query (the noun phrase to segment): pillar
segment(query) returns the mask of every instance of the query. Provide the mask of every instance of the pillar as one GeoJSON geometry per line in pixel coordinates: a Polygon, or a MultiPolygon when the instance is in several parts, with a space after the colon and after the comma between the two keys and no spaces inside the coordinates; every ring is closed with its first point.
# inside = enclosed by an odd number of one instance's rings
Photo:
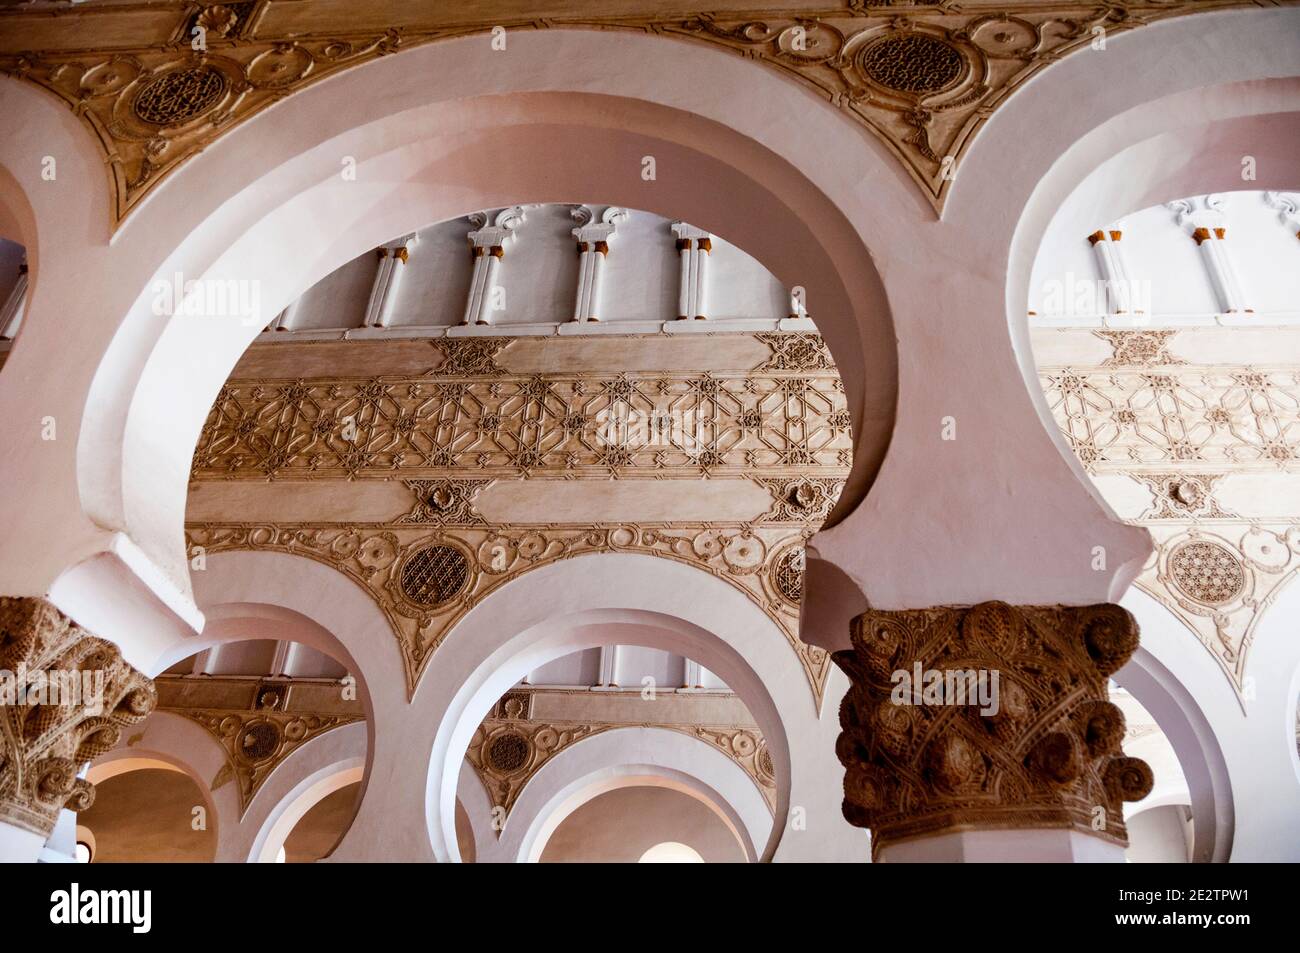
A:
{"type": "Polygon", "coordinates": [[[412,249],[418,241],[417,234],[410,234],[378,248],[378,261],[363,326],[389,327],[401,280],[412,249]]]}
{"type": "Polygon", "coordinates": [[[35,862],[64,809],[81,812],[94,803],[94,787],[77,775],[84,765],[114,747],[121,738],[122,728],[142,722],[158,702],[152,681],[126,663],[115,645],[90,634],[44,599],[31,597],[0,597],[0,862],[35,862]]]}
{"type": "Polygon", "coordinates": [[[1144,312],[1148,308],[1147,296],[1138,292],[1129,276],[1122,243],[1122,228],[1099,229],[1087,237],[1094,251],[1103,280],[1106,300],[1106,312],[1115,315],[1144,312]]]}
{"type": "Polygon", "coordinates": [[[595,221],[594,211],[586,206],[576,206],[570,213],[579,226],[571,230],[578,244],[579,274],[573,321],[577,322],[600,321],[604,273],[610,243],[615,236],[617,223],[627,219],[628,213],[623,209],[611,206],[606,208],[599,221],[595,221]]]}
{"type": "Polygon", "coordinates": [[[696,319],[701,320],[707,318],[708,265],[711,248],[711,233],[682,222],[676,222],[671,225],[672,233],[676,236],[681,268],[679,286],[678,320],[696,319]]]}
{"type": "Polygon", "coordinates": [[[850,824],[871,829],[873,858],[878,861],[1122,861],[1126,838],[1122,803],[1147,796],[1154,780],[1146,763],[1123,755],[1124,717],[1107,698],[1108,678],[1126,662],[1138,645],[1136,621],[1126,610],[1111,604],[1084,606],[1013,606],[997,601],[971,606],[864,612],[852,624],[852,648],[832,655],[852,683],[841,705],[837,754],[845,769],[843,811],[850,824]]]}
{"type": "Polygon", "coordinates": [[[1181,200],[1168,204],[1168,208],[1176,213],[1180,225],[1188,229],[1200,252],[1217,297],[1220,311],[1226,314],[1254,311],[1247,304],[1227,244],[1226,201],[1222,195],[1212,194],[1199,199],[1181,200]]]}
{"type": "Polygon", "coordinates": [[[501,210],[490,227],[486,213],[477,213],[469,217],[474,229],[467,234],[473,268],[462,325],[490,325],[493,308],[493,290],[497,281],[506,245],[513,236],[515,229],[525,221],[525,213],[520,205],[501,210]]]}

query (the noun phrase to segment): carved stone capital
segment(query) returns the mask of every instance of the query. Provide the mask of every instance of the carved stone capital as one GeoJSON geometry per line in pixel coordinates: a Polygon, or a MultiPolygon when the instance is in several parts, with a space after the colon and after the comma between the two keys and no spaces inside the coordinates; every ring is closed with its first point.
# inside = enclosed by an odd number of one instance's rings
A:
{"type": "Polygon", "coordinates": [[[93,804],[95,788],[77,775],[83,765],[116,746],[123,727],[140,723],[155,707],[157,698],[152,681],[124,661],[116,645],[90,634],[44,599],[29,597],[0,597],[0,820],[48,837],[62,808],[81,811],[93,804]]]}
{"type": "Polygon", "coordinates": [[[842,729],[836,752],[846,768],[844,814],[851,824],[872,829],[873,852],[900,839],[964,830],[1068,828],[1126,845],[1122,803],[1143,798],[1152,788],[1152,773],[1144,761],[1123,756],[1124,717],[1107,699],[1107,679],[1127,661],[1139,643],[1134,617],[1120,606],[1012,606],[999,601],[972,606],[866,612],[853,622],[852,648],[832,656],[852,682],[840,709],[842,729]]]}

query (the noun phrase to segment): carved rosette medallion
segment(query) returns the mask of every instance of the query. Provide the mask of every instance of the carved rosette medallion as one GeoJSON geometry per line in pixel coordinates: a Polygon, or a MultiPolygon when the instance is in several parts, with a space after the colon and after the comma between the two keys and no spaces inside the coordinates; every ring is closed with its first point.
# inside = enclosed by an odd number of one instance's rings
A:
{"type": "Polygon", "coordinates": [[[61,810],[85,811],[94,802],[95,788],[77,775],[82,766],[119,744],[122,728],[142,722],[158,701],[152,681],[125,662],[115,644],[91,635],[43,598],[0,597],[0,821],[48,837],[61,810]]]}
{"type": "Polygon", "coordinates": [[[1142,760],[1124,756],[1121,745],[1125,727],[1122,711],[1107,700],[1107,679],[1126,662],[1138,645],[1137,623],[1127,611],[1110,603],[1083,607],[1018,606],[989,601],[975,606],[865,612],[853,625],[853,649],[832,656],[852,681],[841,707],[842,732],[836,750],[846,769],[844,814],[853,825],[871,828],[874,853],[898,840],[966,829],[1069,828],[1121,844],[1126,844],[1122,802],[1139,800],[1152,789],[1152,772],[1142,760]],[[976,700],[898,692],[898,672],[914,673],[918,664],[922,673],[982,672],[993,692],[976,700]]]}
{"type": "Polygon", "coordinates": [[[581,4],[567,14],[542,17],[521,14],[506,4],[480,4],[469,14],[444,4],[413,5],[397,26],[379,10],[356,4],[289,12],[287,8],[312,4],[91,4],[74,17],[57,4],[38,9],[0,7],[8,32],[33,31],[0,57],[0,70],[41,86],[62,98],[91,129],[104,152],[112,177],[115,226],[172,171],[238,124],[318,80],[388,55],[437,41],[505,30],[564,29],[629,30],[703,42],[779,71],[810,89],[882,140],[938,210],[977,130],[1010,95],[1053,61],[1092,44],[1101,29],[1109,36],[1172,16],[1264,4],[1263,0],[1134,0],[1121,6],[1074,1],[1014,5],[1003,10],[928,2],[899,5],[845,0],[816,11],[758,5],[742,14],[630,11],[581,4]],[[191,47],[198,28],[202,28],[206,53],[191,47]],[[166,135],[138,134],[154,122],[166,135]],[[302,31],[303,16],[311,19],[313,30],[302,31]]]}
{"type": "Polygon", "coordinates": [[[241,811],[247,811],[257,792],[276,767],[295,750],[310,740],[328,731],[362,720],[364,716],[347,714],[281,711],[263,708],[255,712],[217,709],[168,708],[167,710],[190,719],[206,729],[226,751],[226,762],[211,784],[213,792],[233,778],[238,783],[241,811]]]}

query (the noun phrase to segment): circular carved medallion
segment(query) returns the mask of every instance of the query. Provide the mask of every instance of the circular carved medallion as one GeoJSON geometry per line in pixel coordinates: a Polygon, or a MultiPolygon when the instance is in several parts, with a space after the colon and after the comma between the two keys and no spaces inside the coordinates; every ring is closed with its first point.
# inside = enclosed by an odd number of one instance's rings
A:
{"type": "Polygon", "coordinates": [[[410,556],[401,570],[400,586],[403,594],[412,602],[418,605],[432,607],[448,602],[463,590],[469,578],[468,560],[461,551],[451,546],[435,545],[418,551],[410,556]]]}
{"type": "Polygon", "coordinates": [[[964,72],[965,59],[955,47],[935,37],[921,33],[906,33],[884,37],[868,45],[860,54],[859,65],[864,75],[885,88],[911,94],[934,93],[950,88],[960,80],[964,72]]]}
{"type": "Polygon", "coordinates": [[[774,587],[781,597],[793,606],[799,606],[802,596],[802,584],[805,565],[805,551],[801,546],[788,550],[775,560],[771,570],[771,580],[774,587]]]}
{"type": "Polygon", "coordinates": [[[488,744],[486,755],[487,764],[494,770],[503,773],[511,773],[520,769],[527,763],[531,745],[521,733],[509,732],[493,737],[488,744]]]}
{"type": "Polygon", "coordinates": [[[146,84],[135,97],[132,108],[138,118],[153,125],[166,126],[183,124],[205,113],[217,104],[226,91],[229,82],[222,72],[208,66],[194,66],[164,73],[146,84]]]}
{"type": "Polygon", "coordinates": [[[263,761],[273,756],[280,745],[280,730],[275,723],[268,721],[251,722],[244,728],[239,741],[239,752],[244,759],[253,762],[263,761]]]}
{"type": "Polygon", "coordinates": [[[1243,568],[1234,554],[1224,546],[1208,541],[1198,540],[1180,545],[1170,554],[1168,562],[1169,573],[1178,589],[1194,601],[1210,605],[1217,605],[1229,602],[1243,591],[1246,582],[1243,568]]]}

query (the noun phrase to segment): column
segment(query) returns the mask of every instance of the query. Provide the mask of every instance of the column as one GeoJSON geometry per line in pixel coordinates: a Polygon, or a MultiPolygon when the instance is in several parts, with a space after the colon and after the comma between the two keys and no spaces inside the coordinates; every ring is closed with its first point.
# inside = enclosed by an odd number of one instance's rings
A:
{"type": "Polygon", "coordinates": [[[1087,237],[1095,253],[1105,290],[1107,313],[1111,314],[1142,313],[1145,309],[1141,300],[1135,295],[1129,276],[1121,242],[1122,228],[1117,227],[1109,229],[1099,229],[1087,237]]]}
{"type": "Polygon", "coordinates": [[[1139,643],[1135,619],[1120,606],[1014,606],[994,601],[972,606],[865,612],[852,624],[852,649],[835,652],[832,658],[852,682],[842,705],[837,753],[845,770],[843,811],[850,824],[871,829],[873,857],[878,861],[1122,861],[1126,838],[1122,803],[1141,799],[1152,789],[1152,772],[1144,762],[1123,755],[1124,717],[1107,698],[1108,679],[1129,659],[1139,643]]]}
{"type": "Polygon", "coordinates": [[[617,679],[618,645],[605,645],[600,648],[599,663],[600,670],[599,675],[599,684],[595,686],[596,690],[618,690],[617,679]]]}
{"type": "Polygon", "coordinates": [[[505,208],[497,214],[493,225],[489,226],[487,213],[477,213],[468,217],[474,228],[467,234],[473,265],[473,270],[462,325],[490,325],[493,308],[493,293],[498,277],[506,245],[513,236],[515,229],[525,221],[525,214],[521,206],[505,208]]]}
{"type": "Polygon", "coordinates": [[[411,252],[418,240],[417,234],[410,234],[378,248],[378,264],[363,324],[375,327],[389,327],[398,289],[411,252]]]}
{"type": "Polygon", "coordinates": [[[1222,195],[1212,194],[1196,199],[1179,200],[1166,206],[1177,214],[1179,224],[1188,229],[1200,252],[1215,291],[1221,313],[1254,312],[1248,307],[1227,245],[1226,201],[1222,195]]]}
{"type": "Polygon", "coordinates": [[[601,308],[604,271],[610,243],[615,236],[616,225],[629,217],[625,209],[607,206],[599,221],[595,221],[594,211],[586,206],[576,206],[570,213],[579,225],[571,231],[576,240],[579,257],[579,276],[573,320],[577,322],[598,321],[601,308]]]}
{"type": "Polygon", "coordinates": [[[64,809],[81,812],[93,804],[95,788],[78,775],[85,764],[116,746],[124,728],[142,722],[157,704],[153,682],[125,662],[114,644],[91,635],[44,599],[29,597],[0,597],[0,754],[0,862],[36,861],[64,809]]]}
{"type": "Polygon", "coordinates": [[[292,330],[295,323],[297,314],[301,305],[302,298],[301,296],[292,302],[268,325],[267,330],[272,331],[285,331],[292,330]]]}
{"type": "Polygon", "coordinates": [[[707,316],[708,265],[711,248],[711,233],[682,222],[676,222],[671,225],[672,233],[676,236],[681,266],[677,320],[697,319],[704,320],[707,316]]]}

